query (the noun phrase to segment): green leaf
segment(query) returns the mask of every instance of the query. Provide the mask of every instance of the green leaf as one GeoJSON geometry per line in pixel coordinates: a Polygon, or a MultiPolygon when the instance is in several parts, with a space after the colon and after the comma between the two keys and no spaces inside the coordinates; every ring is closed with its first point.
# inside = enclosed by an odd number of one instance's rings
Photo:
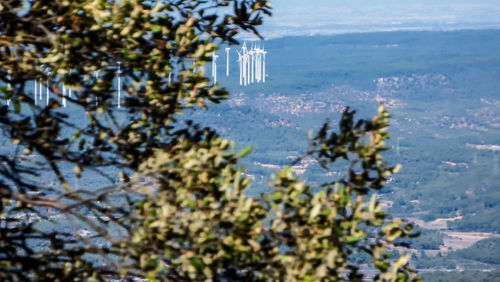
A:
{"type": "Polygon", "coordinates": [[[310,212],[309,216],[309,220],[310,222],[313,221],[314,218],[320,213],[322,205],[321,203],[317,203],[317,204],[313,206],[312,210],[310,212]]]}
{"type": "Polygon", "coordinates": [[[389,269],[389,263],[385,261],[380,261],[378,260],[374,262],[374,266],[380,270],[380,271],[385,272],[389,269]]]}
{"type": "Polygon", "coordinates": [[[253,147],[251,146],[249,146],[247,147],[238,153],[237,156],[238,158],[242,158],[248,155],[253,149],[253,147]]]}
{"type": "Polygon", "coordinates": [[[347,236],[345,239],[345,243],[350,244],[354,244],[360,241],[366,237],[366,234],[361,234],[363,235],[347,236]]]}

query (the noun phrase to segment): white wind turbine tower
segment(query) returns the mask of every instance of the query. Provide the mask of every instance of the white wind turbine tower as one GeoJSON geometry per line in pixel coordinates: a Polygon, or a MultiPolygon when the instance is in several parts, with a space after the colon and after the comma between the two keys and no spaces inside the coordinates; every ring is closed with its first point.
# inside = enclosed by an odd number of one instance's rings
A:
{"type": "Polygon", "coordinates": [[[243,59],[243,79],[244,85],[245,87],[248,83],[248,54],[246,52],[246,48],[245,50],[244,48],[242,57],[243,59]]]}
{"type": "Polygon", "coordinates": [[[261,47],[259,45],[256,51],[257,55],[257,67],[256,65],[257,73],[257,82],[261,83],[263,79],[262,80],[263,72],[263,51],[261,47]]]}
{"type": "Polygon", "coordinates": [[[171,59],[169,62],[171,67],[168,77],[168,84],[170,87],[172,80],[172,75],[173,75],[172,73],[174,69],[173,67],[174,61],[171,59]]]}
{"type": "MultiPolygon", "coordinates": [[[[9,89],[11,88],[10,77],[11,76],[7,76],[7,80],[9,81],[7,84],[7,88],[9,89]]],[[[7,98],[7,106],[9,106],[11,101],[10,97],[8,100],[7,98]]]]}
{"type": "MultiPolygon", "coordinates": [[[[50,88],[49,82],[49,78],[48,78],[47,77],[46,92],[46,104],[48,107],[49,101],[49,96],[50,92],[49,88],[50,88]]],[[[50,77],[50,73],[51,75],[50,71],[47,75],[48,77],[50,77]]]]}
{"type": "Polygon", "coordinates": [[[262,75],[263,79],[263,83],[265,83],[266,79],[266,58],[267,50],[266,52],[263,48],[262,50],[263,58],[263,62],[262,71],[263,71],[262,75]]]}
{"type": "Polygon", "coordinates": [[[242,53],[238,52],[240,64],[240,85],[246,86],[246,74],[245,76],[246,70],[246,64],[244,51],[242,48],[241,52],[242,53]]]}
{"type": "Polygon", "coordinates": [[[66,88],[64,84],[62,86],[62,103],[65,108],[66,106],[66,88]]]}
{"type": "Polygon", "coordinates": [[[120,62],[118,62],[117,80],[118,86],[118,101],[117,105],[119,109],[120,108],[121,96],[121,69],[120,62]]]}
{"type": "Polygon", "coordinates": [[[226,55],[226,76],[229,76],[229,53],[230,49],[228,46],[226,49],[225,47],[226,55]]]}
{"type": "Polygon", "coordinates": [[[249,79],[250,83],[253,83],[254,81],[254,47],[252,43],[252,46],[248,52],[249,58],[249,70],[250,68],[249,75],[249,79]]]}
{"type": "Polygon", "coordinates": [[[251,70],[250,69],[250,57],[247,49],[244,56],[245,58],[245,71],[246,85],[249,85],[250,83],[251,76],[250,74],[251,70]]]}
{"type": "Polygon", "coordinates": [[[250,65],[249,60],[250,58],[247,50],[245,50],[244,58],[245,66],[245,74],[246,84],[244,85],[249,85],[250,83],[250,65]]]}
{"type": "Polygon", "coordinates": [[[37,104],[37,98],[38,100],[37,93],[37,88],[38,90],[37,85],[37,81],[35,78],[34,83],[34,101],[36,106],[37,104]]]}
{"type": "Polygon", "coordinates": [[[214,52],[212,54],[212,76],[214,80],[214,84],[218,83],[217,82],[217,70],[216,61],[219,56],[214,52]]]}
{"type": "Polygon", "coordinates": [[[250,79],[249,72],[250,74],[249,61],[248,50],[246,46],[246,42],[245,41],[242,47],[243,66],[243,76],[244,84],[245,86],[249,84],[250,84],[250,79]]]}
{"type": "Polygon", "coordinates": [[[238,55],[239,70],[240,76],[239,74],[240,82],[240,87],[243,83],[243,58],[240,52],[237,51],[238,55]]]}
{"type": "Polygon", "coordinates": [[[257,47],[255,50],[255,61],[256,59],[255,66],[255,78],[258,84],[261,80],[261,64],[260,60],[261,56],[260,51],[260,47],[257,47]]]}
{"type": "Polygon", "coordinates": [[[251,60],[251,56],[249,51],[247,51],[247,56],[246,54],[247,60],[247,85],[250,85],[252,81],[251,78],[252,67],[251,60]]]}
{"type": "Polygon", "coordinates": [[[42,86],[43,86],[41,82],[41,81],[38,82],[39,86],[39,100],[42,100],[43,98],[43,91],[42,86]]]}

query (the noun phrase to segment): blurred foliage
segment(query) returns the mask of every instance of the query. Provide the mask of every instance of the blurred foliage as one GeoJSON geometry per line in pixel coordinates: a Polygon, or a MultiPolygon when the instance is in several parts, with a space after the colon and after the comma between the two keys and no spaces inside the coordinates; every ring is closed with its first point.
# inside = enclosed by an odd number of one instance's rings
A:
{"type": "Polygon", "coordinates": [[[270,181],[271,191],[257,199],[245,194],[250,182],[237,160],[250,152],[251,147],[237,153],[232,144],[210,129],[178,117],[190,109],[207,108],[208,102],[219,103],[229,94],[204,75],[204,66],[220,43],[237,43],[235,36],[243,29],[258,36],[256,28],[270,12],[270,4],[264,0],[160,1],[34,1],[0,0],[0,79],[6,86],[1,88],[2,98],[9,99],[13,105],[0,107],[1,133],[15,145],[15,151],[0,155],[0,194],[2,198],[0,224],[0,277],[4,280],[97,280],[146,278],[152,280],[281,280],[289,281],[320,280],[362,280],[366,273],[351,257],[362,252],[372,258],[367,268],[376,280],[399,281],[416,279],[414,271],[408,268],[409,254],[390,256],[398,238],[413,236],[411,223],[391,218],[382,210],[375,194],[398,168],[387,166],[380,154],[385,150],[389,115],[382,105],[373,120],[354,120],[354,111],[345,110],[337,134],[325,124],[311,143],[312,149],[304,157],[313,157],[326,169],[339,158],[350,164],[344,177],[315,187],[300,181],[287,166],[270,181]],[[107,186],[78,188],[69,183],[70,173],[79,178],[92,171],[109,179],[107,186]],[[29,84],[36,79],[55,94],[45,106],[30,90],[29,84]],[[113,77],[120,75],[125,100],[123,106],[115,103],[113,77]],[[73,91],[73,96],[63,96],[61,84],[73,91]],[[84,113],[86,120],[72,120],[74,113],[84,113]],[[45,182],[52,175],[57,183],[45,182]],[[68,101],[70,112],[61,107],[68,101]],[[175,77],[169,84],[168,75],[175,77]]]}

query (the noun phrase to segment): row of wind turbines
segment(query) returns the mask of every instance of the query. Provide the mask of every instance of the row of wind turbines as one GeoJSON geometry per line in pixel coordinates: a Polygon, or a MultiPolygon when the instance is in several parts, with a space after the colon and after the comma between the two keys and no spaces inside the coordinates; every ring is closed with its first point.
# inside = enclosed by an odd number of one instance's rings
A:
{"type": "MultiPolygon", "coordinates": [[[[50,98],[50,94],[52,93],[51,88],[50,80],[47,80],[44,85],[40,80],[33,80],[33,98],[35,105],[41,105],[45,99],[46,106],[47,104],[48,106],[50,98]]],[[[73,93],[72,89],[68,87],[64,84],[62,84],[61,93],[61,101],[63,108],[67,107],[67,97],[72,99],[73,93]]],[[[117,79],[117,83],[118,103],[117,105],[119,109],[121,105],[121,78],[120,76],[121,72],[119,64],[118,69],[116,73],[117,79]]],[[[94,72],[94,76],[97,80],[99,76],[99,71],[94,72]]],[[[7,106],[10,106],[11,99],[7,99],[6,102],[7,106]]],[[[7,83],[7,88],[11,87],[10,83],[7,83]]],[[[97,99],[96,102],[97,105],[97,99]]]]}
{"type": "MultiPolygon", "coordinates": [[[[254,43],[251,48],[248,49],[245,41],[240,51],[237,51],[239,68],[239,84],[242,86],[246,86],[255,83],[266,83],[266,57],[267,51],[254,43]]],[[[212,76],[214,83],[217,83],[217,59],[219,56],[214,52],[212,55],[212,76]]],[[[226,76],[229,76],[230,62],[230,48],[225,48],[226,54],[226,76]]]]}
{"type": "MultiPolygon", "coordinates": [[[[245,41],[240,50],[236,51],[238,55],[239,73],[239,84],[242,86],[246,86],[255,83],[266,83],[266,57],[267,51],[254,43],[251,48],[248,49],[245,41]]],[[[41,104],[45,101],[48,106],[51,92],[50,89],[50,82],[48,79],[45,84],[38,80],[33,81],[33,89],[34,101],[36,105],[41,104]]],[[[116,70],[117,92],[117,107],[121,108],[121,68],[119,62],[116,70]]],[[[73,93],[72,89],[63,84],[62,83],[61,94],[62,107],[67,107],[67,97],[72,99],[73,93]]],[[[217,84],[217,59],[219,56],[214,52],[212,55],[212,61],[211,66],[213,83],[217,84]]],[[[231,48],[225,48],[226,56],[226,76],[229,77],[230,63],[230,52],[231,48]]],[[[93,74],[96,80],[99,78],[99,71],[97,71],[93,74]]],[[[169,84],[171,83],[172,73],[170,73],[168,78],[169,84]]],[[[11,99],[6,99],[7,106],[11,104],[11,99]]],[[[6,84],[9,89],[11,84],[6,84]]]]}

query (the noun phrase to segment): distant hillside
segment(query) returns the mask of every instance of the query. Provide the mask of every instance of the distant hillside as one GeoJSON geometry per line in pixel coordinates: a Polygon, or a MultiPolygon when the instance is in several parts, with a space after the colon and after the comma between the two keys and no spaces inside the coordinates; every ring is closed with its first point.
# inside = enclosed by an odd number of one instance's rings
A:
{"type": "MultiPolygon", "coordinates": [[[[234,94],[229,102],[213,108],[207,113],[195,113],[196,118],[201,119],[216,127],[242,147],[253,143],[255,150],[247,160],[248,171],[256,180],[254,187],[255,194],[266,189],[265,176],[273,172],[270,168],[283,166],[306,150],[308,131],[318,127],[327,117],[336,120],[344,107],[348,105],[358,110],[361,116],[368,117],[373,114],[378,103],[384,102],[393,114],[391,150],[386,155],[393,163],[402,163],[403,169],[390,183],[390,188],[384,196],[391,211],[401,216],[416,216],[427,221],[443,218],[459,218],[448,223],[448,228],[463,231],[500,232],[500,223],[496,215],[500,210],[500,184],[499,151],[487,149],[500,145],[500,48],[500,30],[464,30],[441,32],[385,32],[319,36],[290,37],[268,40],[262,44],[268,52],[268,78],[266,83],[242,87],[237,84],[237,65],[232,66],[230,78],[222,77],[219,82],[234,94]]],[[[320,182],[328,175],[312,162],[297,170],[303,178],[320,182]]]]}

